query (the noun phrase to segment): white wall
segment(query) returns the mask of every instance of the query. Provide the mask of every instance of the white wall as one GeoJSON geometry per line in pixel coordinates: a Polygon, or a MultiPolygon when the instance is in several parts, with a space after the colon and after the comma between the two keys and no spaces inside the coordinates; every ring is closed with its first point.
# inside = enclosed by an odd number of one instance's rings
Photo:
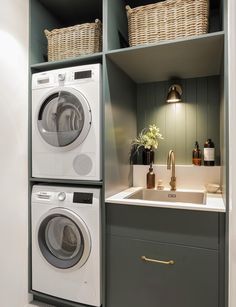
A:
{"type": "Polygon", "coordinates": [[[0,306],[5,307],[22,307],[26,305],[28,301],[27,261],[27,213],[27,117],[28,83],[27,85],[28,73],[28,0],[0,0],[0,196],[0,232],[1,236],[0,251],[0,306]]]}
{"type": "Polygon", "coordinates": [[[236,0],[229,0],[229,10],[228,8],[229,16],[229,124],[230,150],[229,154],[230,172],[230,207],[229,230],[229,241],[230,247],[229,266],[229,307],[235,307],[236,305],[236,241],[236,177],[236,141],[236,100],[235,96],[236,80],[236,18],[236,0]]]}

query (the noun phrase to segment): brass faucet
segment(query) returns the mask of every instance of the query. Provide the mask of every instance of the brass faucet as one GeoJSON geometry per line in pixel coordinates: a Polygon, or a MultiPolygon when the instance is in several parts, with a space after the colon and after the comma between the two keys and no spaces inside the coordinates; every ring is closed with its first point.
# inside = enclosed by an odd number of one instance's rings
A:
{"type": "Polygon", "coordinates": [[[170,150],[168,154],[167,161],[167,169],[171,169],[172,167],[172,172],[171,179],[170,183],[169,183],[171,187],[171,191],[175,191],[176,189],[176,185],[175,168],[175,160],[174,151],[172,150],[170,150]]]}

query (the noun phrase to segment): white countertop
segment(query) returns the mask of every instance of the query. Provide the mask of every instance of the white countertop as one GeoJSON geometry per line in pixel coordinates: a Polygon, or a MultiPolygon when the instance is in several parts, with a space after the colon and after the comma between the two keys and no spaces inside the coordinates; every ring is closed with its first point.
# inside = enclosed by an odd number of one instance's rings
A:
{"type": "Polygon", "coordinates": [[[145,200],[133,199],[129,199],[127,198],[136,192],[143,189],[143,187],[132,187],[110,197],[106,199],[106,203],[131,205],[140,206],[165,208],[176,209],[195,210],[199,211],[218,212],[225,212],[226,210],[224,202],[221,194],[214,194],[206,193],[206,203],[204,204],[187,203],[175,202],[150,201],[145,200]]]}

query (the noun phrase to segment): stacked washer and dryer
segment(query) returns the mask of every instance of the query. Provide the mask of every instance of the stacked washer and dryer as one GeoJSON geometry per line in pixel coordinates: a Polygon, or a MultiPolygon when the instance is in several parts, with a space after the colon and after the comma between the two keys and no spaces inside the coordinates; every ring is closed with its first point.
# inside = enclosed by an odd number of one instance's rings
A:
{"type": "Polygon", "coordinates": [[[35,184],[32,190],[31,205],[32,287],[33,293],[42,293],[53,297],[87,305],[96,306],[101,306],[101,193],[99,187],[89,188],[89,181],[98,182],[102,180],[101,167],[101,64],[94,64],[55,70],[34,74],[32,80],[32,177],[41,179],[59,179],[64,185],[35,184]],[[67,185],[67,180],[76,180],[81,185],[73,187],[67,185]]]}

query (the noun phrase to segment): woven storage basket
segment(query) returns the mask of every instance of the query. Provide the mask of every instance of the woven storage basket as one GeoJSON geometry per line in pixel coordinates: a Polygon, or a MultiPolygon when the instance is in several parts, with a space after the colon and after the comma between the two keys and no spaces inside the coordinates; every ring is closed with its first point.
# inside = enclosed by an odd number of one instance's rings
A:
{"type": "Polygon", "coordinates": [[[159,41],[203,34],[207,33],[208,29],[208,23],[209,5],[208,0],[166,0],[158,3],[141,6],[132,9],[128,6],[126,6],[128,21],[129,42],[130,46],[134,46],[139,45],[159,42],[159,41]]]}
{"type": "Polygon", "coordinates": [[[90,54],[100,52],[102,48],[102,24],[100,20],[96,19],[94,23],[86,23],[65,28],[57,29],[51,30],[53,31],[43,30],[46,36],[48,41],[48,61],[62,60],[67,58],[76,57],[80,55],[90,54]]]}

